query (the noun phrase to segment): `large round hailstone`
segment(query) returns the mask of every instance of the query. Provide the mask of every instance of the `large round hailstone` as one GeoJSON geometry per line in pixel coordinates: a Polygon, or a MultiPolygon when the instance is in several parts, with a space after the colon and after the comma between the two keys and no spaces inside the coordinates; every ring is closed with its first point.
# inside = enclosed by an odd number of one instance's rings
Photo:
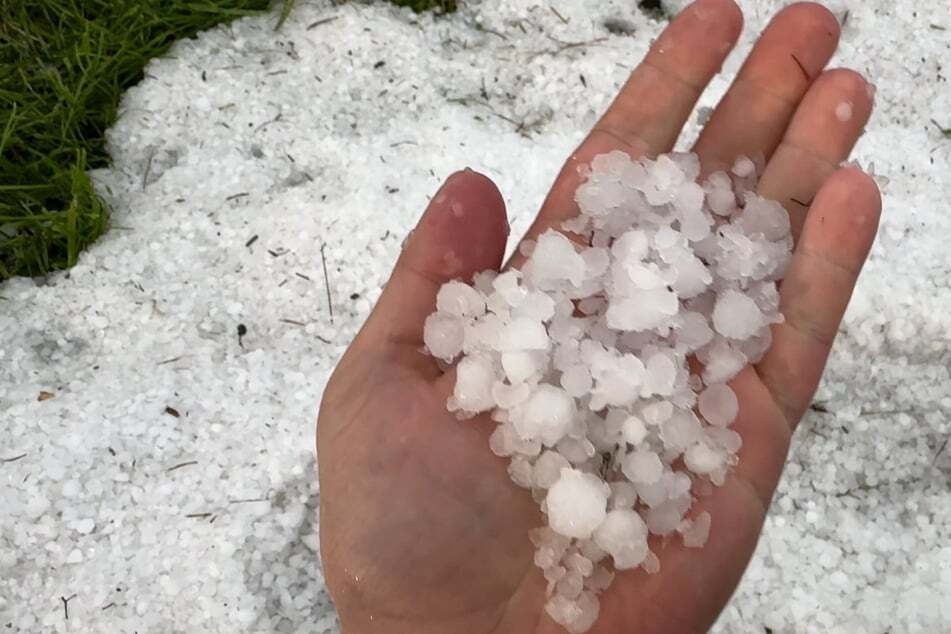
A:
{"type": "Polygon", "coordinates": [[[544,326],[539,321],[525,317],[520,317],[514,319],[503,327],[499,334],[498,347],[499,351],[544,350],[549,347],[550,341],[544,326]]]}
{"type": "Polygon", "coordinates": [[[513,312],[513,316],[518,317],[526,317],[541,322],[549,320],[555,315],[555,302],[550,296],[543,292],[539,291],[533,291],[526,294],[525,298],[513,312]]]}
{"type": "Polygon", "coordinates": [[[547,489],[557,482],[560,477],[562,469],[570,468],[571,466],[568,460],[563,456],[555,451],[545,450],[539,457],[533,465],[533,482],[535,487],[542,489],[547,489]]]}
{"type": "Polygon", "coordinates": [[[539,237],[533,252],[526,267],[526,275],[530,276],[533,282],[543,287],[547,281],[569,281],[577,286],[581,284],[585,268],[585,262],[581,255],[577,253],[575,246],[565,235],[554,230],[548,230],[539,237]]]}
{"type": "Polygon", "coordinates": [[[742,213],[736,221],[748,234],[763,234],[766,239],[772,241],[779,240],[789,235],[790,229],[790,222],[788,214],[781,204],[776,201],[766,199],[753,192],[747,192],[745,196],[746,203],[742,213]]]}
{"type": "Polygon", "coordinates": [[[560,477],[550,488],[546,498],[546,502],[549,525],[554,531],[566,537],[581,539],[588,539],[604,520],[610,488],[595,475],[585,473],[575,469],[562,469],[560,477]]]}
{"type": "Polygon", "coordinates": [[[539,369],[535,356],[531,352],[519,351],[514,352],[506,352],[501,355],[501,362],[502,368],[507,378],[514,384],[524,382],[535,374],[539,369]]]}
{"type": "Polygon", "coordinates": [[[697,256],[690,255],[676,259],[671,263],[677,273],[677,279],[671,284],[674,290],[681,299],[688,299],[694,297],[707,290],[708,286],[712,281],[712,274],[697,256]]]}
{"type": "Polygon", "coordinates": [[[692,411],[679,409],[671,417],[661,425],[661,435],[665,448],[673,451],[680,452],[684,450],[702,437],[703,429],[700,423],[692,411]]]}
{"type": "Polygon", "coordinates": [[[648,431],[643,421],[635,416],[630,416],[622,423],[621,432],[624,441],[634,446],[639,445],[648,436],[648,431]]]}
{"type": "Polygon", "coordinates": [[[741,351],[734,349],[724,338],[712,343],[700,356],[700,360],[704,363],[703,378],[704,383],[708,385],[727,382],[737,375],[749,361],[741,351]]]}
{"type": "Polygon", "coordinates": [[[734,289],[728,289],[719,294],[713,312],[713,322],[715,330],[726,337],[734,339],[745,339],[754,335],[765,323],[764,316],[753,299],[746,295],[734,289]]]}
{"type": "Polygon", "coordinates": [[[701,415],[712,425],[723,427],[730,425],[735,419],[739,410],[738,400],[734,392],[727,384],[715,384],[704,390],[698,397],[698,407],[701,415]]]}
{"type": "Polygon", "coordinates": [[[493,288],[508,306],[517,306],[523,301],[527,294],[526,289],[519,285],[519,274],[515,271],[508,271],[497,276],[492,283],[493,288]]]}
{"type": "Polygon", "coordinates": [[[663,465],[658,456],[655,452],[645,449],[638,449],[625,456],[622,463],[622,471],[632,482],[650,484],[659,481],[663,473],[663,465]]]}
{"type": "Polygon", "coordinates": [[[607,325],[612,329],[624,331],[640,331],[651,330],[664,325],[672,316],[677,314],[679,310],[678,296],[672,291],[662,287],[653,289],[634,291],[628,297],[611,298],[606,315],[607,325]]]}
{"type": "Polygon", "coordinates": [[[456,367],[456,381],[453,394],[455,409],[470,413],[478,413],[490,409],[495,405],[492,388],[496,379],[493,361],[485,355],[470,355],[463,358],[456,367]]]}
{"type": "Polygon", "coordinates": [[[639,389],[644,379],[646,370],[644,364],[635,356],[629,353],[618,357],[609,358],[596,365],[592,368],[596,384],[591,393],[593,397],[589,407],[594,410],[600,409],[605,405],[620,406],[632,403],[639,396],[639,389]]]}
{"type": "Polygon", "coordinates": [[[688,448],[684,455],[684,461],[688,469],[699,475],[706,475],[715,471],[724,465],[724,457],[722,453],[712,448],[704,442],[698,442],[688,448]]]}
{"type": "Polygon", "coordinates": [[[707,321],[707,319],[702,313],[688,311],[680,314],[680,325],[675,332],[675,337],[677,344],[685,347],[688,352],[692,352],[702,347],[711,341],[714,334],[707,321]]]}
{"type": "Polygon", "coordinates": [[[593,247],[582,249],[581,255],[585,263],[585,278],[595,278],[602,275],[608,270],[611,260],[609,251],[605,248],[593,247]]]}
{"type": "Polygon", "coordinates": [[[593,538],[598,546],[613,557],[615,569],[620,570],[633,569],[642,563],[648,552],[647,533],[647,526],[638,513],[631,509],[625,508],[617,508],[607,513],[603,521],[594,533],[593,538]]]}
{"type": "Polygon", "coordinates": [[[462,351],[464,339],[464,322],[456,316],[437,312],[430,315],[425,319],[423,335],[424,344],[431,355],[450,363],[454,357],[462,351]]]}
{"type": "Polygon", "coordinates": [[[581,398],[590,391],[593,384],[591,373],[587,366],[580,364],[574,364],[564,369],[560,380],[561,384],[568,394],[576,398],[581,398]]]}
{"type": "Polygon", "coordinates": [[[526,403],[512,411],[511,421],[518,435],[525,440],[535,439],[547,446],[554,446],[569,431],[576,413],[575,400],[561,388],[548,384],[539,384],[526,403]]]}
{"type": "Polygon", "coordinates": [[[611,253],[619,262],[627,264],[641,261],[648,256],[650,245],[647,234],[643,230],[635,229],[627,232],[616,239],[611,246],[611,253]]]}
{"type": "Polygon", "coordinates": [[[500,381],[496,381],[493,385],[492,391],[494,403],[500,408],[507,409],[511,409],[523,402],[530,396],[531,388],[527,383],[519,383],[512,385],[506,384],[500,381]]]}
{"type": "Polygon", "coordinates": [[[485,311],[486,305],[482,294],[473,287],[458,281],[450,281],[442,286],[437,294],[437,311],[461,317],[473,317],[482,315],[485,311]]]}
{"type": "Polygon", "coordinates": [[[677,368],[673,361],[667,354],[657,353],[648,358],[646,365],[644,388],[641,396],[647,396],[655,394],[668,397],[673,391],[677,376],[677,368]]]}
{"type": "Polygon", "coordinates": [[[623,508],[633,508],[637,501],[637,496],[636,487],[626,479],[609,483],[611,490],[610,502],[612,508],[616,509],[623,508]]]}

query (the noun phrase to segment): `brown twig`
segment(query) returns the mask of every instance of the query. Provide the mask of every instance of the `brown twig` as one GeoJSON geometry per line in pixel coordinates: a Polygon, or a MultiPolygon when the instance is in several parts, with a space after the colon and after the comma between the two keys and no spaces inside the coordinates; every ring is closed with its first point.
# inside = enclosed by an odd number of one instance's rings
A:
{"type": "Polygon", "coordinates": [[[947,437],[937,450],[932,462],[933,467],[942,453],[945,449],[948,444],[949,439],[947,437]]]}
{"type": "Polygon", "coordinates": [[[320,250],[324,278],[330,321],[332,325],[334,322],[334,317],[331,293],[329,279],[326,262],[325,251],[326,243],[322,243],[320,250]]]}
{"type": "Polygon", "coordinates": [[[318,26],[332,22],[338,19],[339,16],[333,16],[321,19],[314,22],[307,26],[305,30],[312,30],[318,26]]]}
{"type": "Polygon", "coordinates": [[[562,15],[554,6],[550,5],[548,7],[553,14],[564,24],[568,24],[569,20],[562,15]]]}
{"type": "Polygon", "coordinates": [[[228,505],[233,504],[252,503],[269,501],[269,497],[264,497],[262,498],[245,499],[229,500],[228,505]]]}
{"type": "Polygon", "coordinates": [[[68,611],[68,604],[71,600],[77,596],[76,592],[68,597],[59,597],[63,604],[64,614],[65,620],[69,620],[68,611]]]}
{"type": "Polygon", "coordinates": [[[166,468],[166,473],[169,473],[178,469],[198,464],[198,462],[193,460],[194,461],[189,461],[181,463],[167,469],[166,468]]]}

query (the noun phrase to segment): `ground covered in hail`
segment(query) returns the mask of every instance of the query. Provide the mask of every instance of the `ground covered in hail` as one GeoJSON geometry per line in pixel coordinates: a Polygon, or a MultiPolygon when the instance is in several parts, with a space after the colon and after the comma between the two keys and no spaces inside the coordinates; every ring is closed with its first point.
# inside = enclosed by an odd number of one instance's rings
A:
{"type": "MultiPolygon", "coordinates": [[[[115,209],[112,229],[69,271],[41,279],[14,279],[0,286],[0,409],[6,426],[0,449],[0,626],[11,632],[335,632],[338,628],[318,564],[312,421],[327,375],[370,309],[405,237],[430,195],[450,171],[468,165],[494,177],[508,200],[514,236],[524,230],[563,159],[607,103],[664,24],[629,2],[485,0],[443,20],[382,5],[302,2],[280,33],[273,30],[275,16],[243,20],[177,45],[169,56],[150,64],[145,82],[128,93],[110,139],[114,166],[93,176],[115,209]]],[[[949,173],[951,98],[943,65],[951,45],[951,8],[874,0],[839,5],[846,23],[838,63],[855,66],[878,84],[878,109],[855,155],[888,179],[881,232],[842,328],[824,383],[798,434],[757,554],[716,628],[722,632],[934,632],[951,628],[951,531],[948,345],[951,332],[949,173]]],[[[747,0],[745,40],[701,102],[713,106],[758,30],[780,2],[747,0]]]]}

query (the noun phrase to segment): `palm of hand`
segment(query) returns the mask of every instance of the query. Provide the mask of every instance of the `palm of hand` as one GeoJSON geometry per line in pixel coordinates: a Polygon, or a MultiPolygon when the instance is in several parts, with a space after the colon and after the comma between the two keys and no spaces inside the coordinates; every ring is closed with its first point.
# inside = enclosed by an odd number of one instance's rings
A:
{"type": "MultiPolygon", "coordinates": [[[[422,323],[442,282],[501,265],[507,232],[503,202],[490,181],[469,171],[453,175],[436,196],[408,243],[376,309],[337,368],[325,392],[318,425],[322,555],[328,587],[335,598],[345,632],[537,633],[561,631],[544,613],[545,581],[532,562],[533,548],[526,534],[544,521],[529,493],[512,484],[501,460],[488,452],[488,437],[495,425],[487,416],[460,423],[444,406],[454,380],[420,352],[422,323]],[[448,211],[454,204],[467,210],[462,216],[448,211]]],[[[799,243],[781,292],[786,323],[774,327],[774,345],[762,362],[743,371],[731,384],[740,399],[740,418],[733,424],[744,440],[739,463],[724,485],[696,501],[695,510],[708,510],[714,519],[709,541],[702,551],[685,550],[677,540],[651,543],[661,562],[660,574],[625,570],[601,596],[601,616],[590,632],[695,632],[708,628],[728,599],[752,553],[785,458],[791,432],[811,398],[856,277],[873,238],[880,205],[874,182],[856,169],[834,170],[853,146],[871,110],[870,92],[861,77],[848,71],[819,72],[835,48],[837,26],[829,13],[816,5],[797,5],[782,12],[767,30],[695,146],[708,172],[741,153],[769,158],[759,192],[786,204],[799,243]],[[855,104],[853,121],[843,123],[830,114],[841,100],[855,104]]],[[[562,171],[529,234],[537,234],[572,214],[577,163],[619,147],[634,155],[663,153],[673,145],[700,89],[721,64],[725,41],[735,41],[741,19],[731,0],[700,0],[682,13],[659,40],[669,53],[650,52],[606,115],[562,171]],[[657,95],[656,101],[637,99],[638,94],[657,95]]]]}

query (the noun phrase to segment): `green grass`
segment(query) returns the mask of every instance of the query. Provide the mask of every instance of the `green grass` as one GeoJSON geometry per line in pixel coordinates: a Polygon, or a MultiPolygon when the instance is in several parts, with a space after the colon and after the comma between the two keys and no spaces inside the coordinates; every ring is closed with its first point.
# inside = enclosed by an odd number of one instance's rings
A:
{"type": "MultiPolygon", "coordinates": [[[[93,189],[87,170],[108,165],[103,134],[114,121],[122,92],[142,79],[142,70],[149,59],[164,54],[172,43],[222,22],[266,10],[270,0],[0,0],[0,280],[16,275],[35,276],[74,265],[81,251],[107,230],[109,209],[93,189]]],[[[396,4],[421,10],[454,11],[456,0],[393,0],[396,4]]],[[[285,0],[279,23],[287,18],[294,0],[285,0]]]]}

